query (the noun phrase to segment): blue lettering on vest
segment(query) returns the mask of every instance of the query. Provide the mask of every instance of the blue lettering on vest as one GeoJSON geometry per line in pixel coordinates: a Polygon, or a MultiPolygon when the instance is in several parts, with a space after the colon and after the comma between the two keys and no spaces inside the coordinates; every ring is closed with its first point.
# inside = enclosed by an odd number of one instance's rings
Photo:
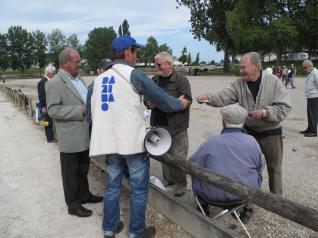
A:
{"type": "Polygon", "coordinates": [[[101,94],[101,101],[104,102],[108,102],[108,95],[106,94],[101,94]]]}
{"type": "Polygon", "coordinates": [[[103,103],[101,106],[102,111],[107,111],[108,109],[108,104],[107,103],[103,103]]]}
{"type": "Polygon", "coordinates": [[[109,92],[108,91],[108,85],[102,85],[103,90],[102,88],[102,94],[105,93],[109,92]]]}
{"type": "Polygon", "coordinates": [[[102,81],[101,98],[101,102],[102,102],[101,106],[101,110],[104,111],[108,111],[109,107],[109,102],[113,102],[115,101],[114,96],[112,92],[113,85],[115,84],[115,77],[113,76],[109,77],[104,77],[102,81]]]}

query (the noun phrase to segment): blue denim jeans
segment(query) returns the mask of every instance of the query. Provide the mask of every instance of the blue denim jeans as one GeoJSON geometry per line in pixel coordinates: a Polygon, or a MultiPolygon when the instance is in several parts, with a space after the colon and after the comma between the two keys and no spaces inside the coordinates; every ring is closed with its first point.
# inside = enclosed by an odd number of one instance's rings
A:
{"type": "Polygon", "coordinates": [[[131,219],[128,232],[129,232],[129,238],[138,237],[145,231],[145,214],[147,202],[149,177],[149,166],[150,164],[149,159],[145,159],[146,155],[144,152],[139,154],[129,155],[124,155],[112,154],[106,155],[106,162],[107,184],[104,200],[104,214],[102,227],[105,235],[114,235],[117,227],[120,221],[120,209],[119,205],[120,199],[120,190],[123,176],[127,165],[129,171],[132,194],[131,201],[131,219]]]}

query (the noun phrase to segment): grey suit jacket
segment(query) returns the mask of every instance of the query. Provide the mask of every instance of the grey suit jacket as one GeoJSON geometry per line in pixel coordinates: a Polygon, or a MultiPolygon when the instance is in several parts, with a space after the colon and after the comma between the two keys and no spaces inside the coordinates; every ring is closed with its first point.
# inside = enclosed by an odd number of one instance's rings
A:
{"type": "MultiPolygon", "coordinates": [[[[82,112],[82,108],[85,104],[78,91],[71,81],[71,77],[60,69],[59,72],[50,80],[45,84],[46,92],[46,97],[48,112],[49,116],[54,119],[60,152],[69,153],[80,152],[89,149],[89,126],[82,112]]],[[[84,85],[86,85],[82,79],[80,79],[84,85]]]]}

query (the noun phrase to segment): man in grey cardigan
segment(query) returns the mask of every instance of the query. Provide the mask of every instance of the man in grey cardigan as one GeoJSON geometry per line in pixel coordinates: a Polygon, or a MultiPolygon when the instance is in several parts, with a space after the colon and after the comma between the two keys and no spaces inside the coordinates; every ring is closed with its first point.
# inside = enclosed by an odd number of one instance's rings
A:
{"type": "Polygon", "coordinates": [[[90,162],[89,153],[89,126],[85,119],[85,105],[87,94],[87,88],[85,82],[79,77],[80,65],[80,54],[74,49],[70,48],[66,48],[59,54],[60,67],[59,72],[51,80],[46,83],[46,95],[48,114],[55,122],[60,152],[60,158],[63,184],[65,200],[68,207],[68,214],[80,217],[86,217],[91,216],[92,211],[80,205],[86,203],[94,203],[101,202],[104,198],[92,195],[89,189],[87,177],[90,162]]]}
{"type": "Polygon", "coordinates": [[[277,194],[282,195],[282,167],[283,151],[282,130],[280,122],[286,119],[291,109],[291,100],[286,89],[282,83],[275,75],[262,73],[262,69],[260,55],[254,51],[243,55],[240,64],[240,73],[242,77],[231,83],[230,87],[223,89],[221,92],[202,95],[195,99],[200,103],[206,103],[211,106],[218,107],[222,107],[234,103],[238,103],[247,110],[248,116],[245,122],[244,127],[250,135],[254,136],[258,142],[265,157],[269,178],[269,187],[271,192],[277,194]]]}

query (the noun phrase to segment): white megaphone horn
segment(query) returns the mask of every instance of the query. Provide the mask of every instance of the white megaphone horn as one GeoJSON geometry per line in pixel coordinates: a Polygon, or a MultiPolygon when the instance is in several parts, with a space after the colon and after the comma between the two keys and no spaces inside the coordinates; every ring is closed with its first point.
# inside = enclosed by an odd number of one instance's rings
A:
{"type": "Polygon", "coordinates": [[[170,133],[166,128],[162,127],[152,127],[147,133],[145,137],[144,144],[145,149],[150,156],[156,157],[161,156],[165,154],[170,150],[172,143],[172,137],[170,133]]]}

